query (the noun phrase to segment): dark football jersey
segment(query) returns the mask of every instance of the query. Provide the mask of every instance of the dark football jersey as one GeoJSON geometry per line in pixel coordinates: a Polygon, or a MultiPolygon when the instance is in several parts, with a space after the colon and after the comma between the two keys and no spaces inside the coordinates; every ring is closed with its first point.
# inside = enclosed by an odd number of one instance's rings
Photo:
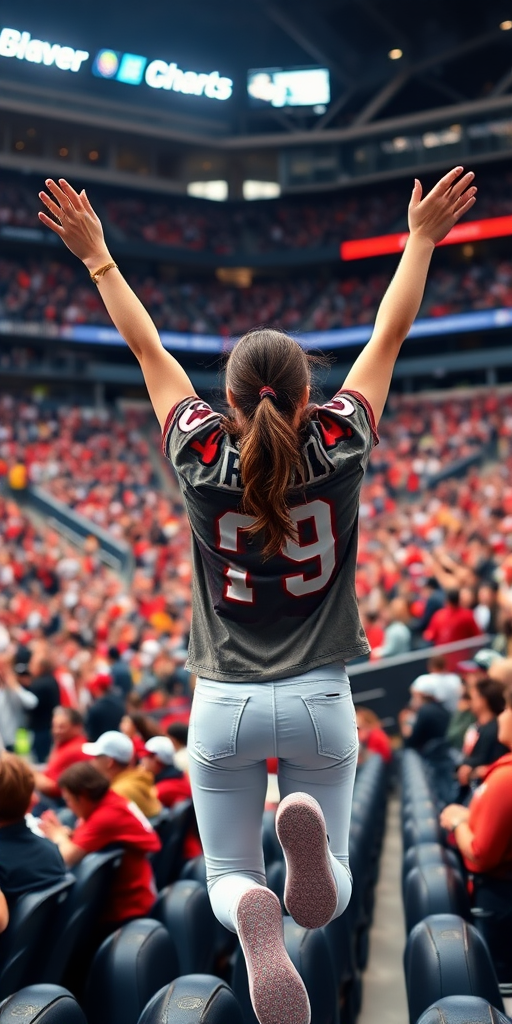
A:
{"type": "Polygon", "coordinates": [[[352,658],[370,651],[359,617],[355,592],[359,491],[372,447],[378,441],[372,410],[364,398],[355,392],[341,391],[329,403],[317,408],[306,431],[303,449],[305,480],[288,491],[290,515],[297,528],[297,539],[285,541],[279,554],[264,560],[261,535],[250,536],[245,530],[255,519],[241,511],[242,488],[238,445],[221,430],[221,416],[197,397],[186,398],[170,411],[163,433],[163,452],[175,467],[191,526],[193,567],[192,602],[193,611],[188,667],[202,677],[225,681],[265,681],[305,672],[323,664],[352,658]]]}

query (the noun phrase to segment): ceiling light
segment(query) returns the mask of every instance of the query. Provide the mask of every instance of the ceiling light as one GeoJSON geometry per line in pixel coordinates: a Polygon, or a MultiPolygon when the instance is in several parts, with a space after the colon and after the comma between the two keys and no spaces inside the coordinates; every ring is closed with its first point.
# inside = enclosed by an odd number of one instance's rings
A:
{"type": "Polygon", "coordinates": [[[512,29],[512,20],[506,20],[502,22],[501,21],[500,26],[499,26],[501,30],[506,31],[512,29]]]}
{"type": "Polygon", "coordinates": [[[393,48],[395,49],[390,50],[388,54],[389,59],[393,60],[397,60],[401,58],[403,56],[403,52],[402,50],[398,48],[393,48]]]}
{"type": "Polygon", "coordinates": [[[69,150],[65,147],[61,147],[59,150],[59,156],[63,157],[67,157],[69,154],[69,150]]]}

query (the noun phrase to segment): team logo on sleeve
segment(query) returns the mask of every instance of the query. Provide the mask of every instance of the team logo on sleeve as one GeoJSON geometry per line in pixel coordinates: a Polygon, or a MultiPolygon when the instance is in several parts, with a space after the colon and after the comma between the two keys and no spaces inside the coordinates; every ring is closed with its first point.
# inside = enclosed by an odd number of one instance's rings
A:
{"type": "Polygon", "coordinates": [[[218,419],[218,414],[214,412],[208,404],[200,400],[198,400],[190,403],[180,415],[177,422],[178,429],[184,433],[188,433],[197,429],[210,419],[218,419]]]}
{"type": "Polygon", "coordinates": [[[322,407],[323,409],[332,410],[344,416],[349,416],[355,414],[355,407],[351,400],[341,395],[337,395],[332,400],[322,407]]]}

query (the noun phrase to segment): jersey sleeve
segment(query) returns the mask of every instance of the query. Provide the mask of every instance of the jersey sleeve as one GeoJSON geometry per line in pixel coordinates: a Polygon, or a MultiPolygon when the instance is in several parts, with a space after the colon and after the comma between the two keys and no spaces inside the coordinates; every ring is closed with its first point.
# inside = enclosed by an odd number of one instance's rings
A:
{"type": "Polygon", "coordinates": [[[183,400],[172,408],[167,418],[162,435],[162,449],[164,456],[172,463],[177,475],[198,483],[198,476],[207,474],[209,469],[215,466],[219,459],[225,435],[221,427],[221,415],[213,410],[207,403],[194,395],[183,400]]]}
{"type": "Polygon", "coordinates": [[[336,461],[337,454],[342,460],[348,451],[358,455],[365,470],[372,449],[379,441],[374,414],[370,404],[360,393],[342,388],[331,400],[317,409],[317,417],[322,436],[323,445],[331,460],[336,461]]]}

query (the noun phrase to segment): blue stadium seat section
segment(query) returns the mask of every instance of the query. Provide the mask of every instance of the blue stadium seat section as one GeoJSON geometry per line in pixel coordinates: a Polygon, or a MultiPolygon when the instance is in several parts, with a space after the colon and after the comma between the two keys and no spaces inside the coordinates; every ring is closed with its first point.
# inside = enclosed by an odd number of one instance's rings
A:
{"type": "MultiPolygon", "coordinates": [[[[156,824],[164,844],[161,859],[154,865],[161,884],[150,917],[129,921],[99,943],[101,912],[112,879],[122,860],[123,851],[118,848],[87,856],[61,886],[20,899],[1,943],[4,952],[0,960],[0,993],[5,1000],[1,1012],[13,1016],[59,1024],[149,1024],[176,1021],[206,1024],[255,1024],[248,988],[245,964],[236,935],[223,928],[214,917],[207,893],[204,857],[183,862],[183,843],[194,814],[190,800],[161,815],[156,824]],[[23,1014],[20,1008],[26,983],[37,994],[23,1014]]],[[[357,771],[349,846],[354,878],[353,898],[345,914],[322,929],[306,931],[285,915],[285,944],[309,992],[314,1024],[355,1024],[361,1003],[362,983],[385,820],[388,779],[387,767],[378,755],[371,755],[357,771]]],[[[263,818],[262,835],[269,886],[283,899],[286,866],[275,830],[275,811],[266,810],[263,818]]]]}
{"type": "Polygon", "coordinates": [[[139,1019],[138,1024],[248,1024],[232,991],[225,982],[211,975],[194,974],[179,977],[173,982],[156,993],[145,1008],[139,1019]]]}
{"type": "Polygon", "coordinates": [[[0,1020],[1,1024],[28,1024],[88,1024],[84,1013],[72,995],[65,989],[59,986],[42,984],[27,986],[13,994],[0,1003],[0,1020]]]}
{"type": "Polygon", "coordinates": [[[86,959],[92,936],[100,918],[114,872],[119,868],[123,855],[123,849],[116,849],[87,855],[74,869],[75,883],[68,898],[61,906],[55,920],[51,938],[40,952],[48,951],[46,962],[43,961],[40,980],[56,984],[61,983],[71,962],[82,964],[86,959]]]}
{"type": "Polygon", "coordinates": [[[198,880],[180,880],[160,892],[152,911],[152,916],[163,924],[170,936],[177,951],[180,974],[187,975],[195,973],[207,974],[213,970],[215,954],[216,928],[217,923],[205,888],[198,880]]]}
{"type": "Polygon", "coordinates": [[[496,975],[486,943],[471,921],[471,911],[463,865],[456,851],[445,848],[442,843],[443,834],[438,824],[439,811],[425,762],[416,751],[403,752],[401,765],[402,787],[402,820],[404,851],[402,870],[404,908],[408,935],[404,958],[405,979],[409,1009],[410,1024],[415,1024],[421,1019],[422,1024],[478,1024],[483,1021],[503,1023],[507,1020],[496,975]]]}
{"type": "Polygon", "coordinates": [[[84,1003],[88,1024],[137,1024],[138,1019],[148,1001],[156,992],[180,975],[176,950],[167,930],[157,921],[142,918],[128,923],[107,938],[96,953],[89,976],[84,1003]]]}
{"type": "Polygon", "coordinates": [[[0,1000],[21,988],[38,980],[41,962],[41,952],[52,932],[52,924],[62,905],[69,900],[76,879],[71,875],[67,875],[63,881],[49,888],[26,894],[19,898],[12,913],[10,922],[0,941],[0,1000]]]}
{"type": "Polygon", "coordinates": [[[510,1024],[510,1019],[484,999],[474,996],[449,996],[440,1000],[426,1010],[419,1019],[417,1024],[484,1024],[510,1024]]]}
{"type": "Polygon", "coordinates": [[[160,837],[162,844],[161,850],[152,856],[152,865],[158,891],[178,878],[184,863],[184,844],[187,833],[194,820],[194,811],[191,799],[180,803],[171,809],[164,809],[154,826],[160,837]]]}

